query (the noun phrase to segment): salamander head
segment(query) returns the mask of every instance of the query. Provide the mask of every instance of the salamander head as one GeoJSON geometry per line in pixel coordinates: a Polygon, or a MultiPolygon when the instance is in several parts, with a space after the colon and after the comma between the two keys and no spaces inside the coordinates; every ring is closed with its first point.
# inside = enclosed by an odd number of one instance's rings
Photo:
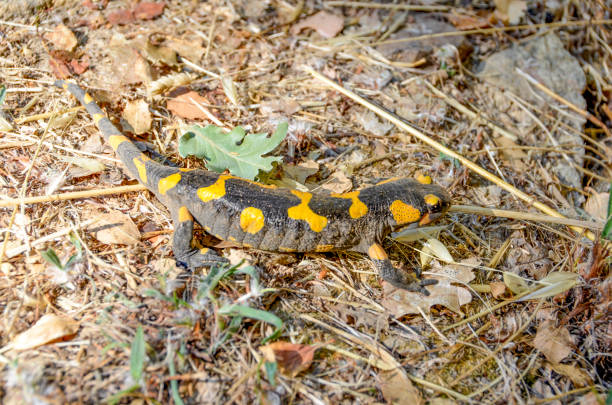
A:
{"type": "Polygon", "coordinates": [[[451,198],[448,192],[439,186],[431,184],[423,184],[415,180],[408,178],[402,178],[391,181],[379,183],[375,187],[383,200],[381,209],[386,210],[387,222],[394,231],[407,226],[414,227],[426,225],[442,217],[450,207],[451,203],[451,198]]]}

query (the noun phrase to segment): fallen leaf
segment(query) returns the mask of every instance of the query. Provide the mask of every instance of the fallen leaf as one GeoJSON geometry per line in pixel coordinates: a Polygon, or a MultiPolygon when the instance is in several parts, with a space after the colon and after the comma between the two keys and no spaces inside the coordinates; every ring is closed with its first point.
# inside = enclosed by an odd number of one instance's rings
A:
{"type": "Polygon", "coordinates": [[[570,364],[551,363],[547,363],[548,368],[549,367],[557,373],[564,376],[568,377],[577,388],[584,387],[592,384],[593,382],[589,375],[582,369],[570,364]]]}
{"type": "Polygon", "coordinates": [[[122,115],[130,125],[136,134],[142,134],[147,132],[151,128],[152,118],[147,102],[142,99],[136,100],[128,101],[122,115]]]}
{"type": "Polygon", "coordinates": [[[262,114],[267,115],[277,112],[282,113],[286,115],[291,115],[300,110],[300,105],[296,101],[289,99],[279,99],[264,101],[260,103],[260,110],[262,114]]]}
{"type": "Polygon", "coordinates": [[[603,192],[601,193],[595,193],[590,195],[584,205],[584,210],[590,215],[594,218],[600,220],[605,221],[607,217],[607,212],[610,194],[609,192],[603,192]]]}
{"type": "Polygon", "coordinates": [[[277,363],[279,368],[282,373],[293,377],[310,367],[317,347],[309,345],[295,344],[283,341],[279,341],[260,347],[260,349],[267,361],[277,363]]]}
{"type": "Polygon", "coordinates": [[[322,36],[325,38],[331,38],[336,36],[343,29],[344,20],[340,17],[324,11],[321,11],[305,19],[292,27],[290,32],[294,35],[298,34],[303,28],[311,28],[317,31],[322,36]]]}
{"type": "Polygon", "coordinates": [[[137,4],[133,10],[134,17],[138,19],[145,20],[152,19],[162,14],[166,4],[165,2],[156,3],[150,2],[142,2],[137,4]]]}
{"type": "Polygon", "coordinates": [[[385,400],[390,404],[418,405],[423,403],[422,399],[419,392],[408,377],[404,371],[400,369],[395,370],[381,371],[377,374],[377,382],[385,400]]]}
{"type": "Polygon", "coordinates": [[[72,59],[69,63],[69,65],[71,69],[75,74],[80,75],[86,71],[87,70],[89,66],[89,62],[87,58],[85,58],[82,60],[72,59]]]}
{"type": "Polygon", "coordinates": [[[46,314],[27,330],[21,333],[14,338],[10,345],[11,349],[18,350],[27,350],[59,340],[67,340],[72,337],[77,333],[79,326],[78,322],[66,317],[59,316],[54,314],[46,314]]]}
{"type": "Polygon", "coordinates": [[[54,56],[50,52],[49,57],[49,65],[55,77],[61,79],[65,79],[71,76],[71,71],[67,62],[61,59],[54,56]]]}
{"type": "Polygon", "coordinates": [[[112,63],[111,64],[114,76],[113,79],[120,84],[150,83],[152,79],[151,69],[147,61],[133,45],[120,34],[115,34],[111,39],[108,47],[112,63]]]}
{"type": "Polygon", "coordinates": [[[545,357],[551,362],[556,364],[560,362],[572,352],[573,340],[568,330],[564,327],[556,328],[554,325],[554,321],[544,321],[539,326],[537,330],[536,336],[533,342],[534,347],[544,354],[545,357]]]}
{"type": "Polygon", "coordinates": [[[425,267],[430,262],[433,257],[436,257],[445,262],[450,263],[454,262],[454,260],[450,253],[444,244],[443,244],[438,240],[434,238],[428,238],[423,244],[420,254],[421,267],[425,267]]]}
{"type": "Polygon", "coordinates": [[[506,289],[506,287],[505,283],[501,282],[490,282],[489,285],[491,289],[491,293],[494,298],[497,298],[501,296],[505,293],[506,289]]]}
{"type": "Polygon", "coordinates": [[[56,49],[70,52],[74,50],[78,43],[78,41],[75,35],[69,28],[62,24],[60,24],[51,32],[45,33],[44,38],[53,44],[56,49]]]}
{"type": "Polygon", "coordinates": [[[283,165],[283,170],[290,178],[295,179],[298,183],[305,184],[307,178],[317,173],[319,169],[319,164],[313,160],[308,160],[295,165],[283,165]]]}
{"type": "Polygon", "coordinates": [[[521,294],[529,289],[527,282],[522,278],[517,275],[507,272],[503,272],[503,280],[506,286],[515,294],[521,294]]]}
{"type": "Polygon", "coordinates": [[[528,156],[513,140],[503,136],[501,136],[494,139],[495,144],[499,147],[502,155],[506,160],[515,160],[526,159],[528,156]]]}
{"type": "Polygon", "coordinates": [[[137,227],[129,216],[119,211],[112,211],[108,213],[96,213],[96,221],[88,230],[94,233],[96,238],[101,242],[107,244],[121,244],[130,245],[138,243],[140,239],[140,233],[137,227]]]}
{"type": "Polygon", "coordinates": [[[469,15],[451,13],[447,17],[450,22],[459,30],[469,30],[483,28],[490,26],[489,21],[483,18],[478,17],[469,15]]]}
{"type": "Polygon", "coordinates": [[[552,272],[540,280],[530,288],[534,290],[534,291],[518,300],[523,301],[529,300],[546,298],[554,296],[564,292],[572,288],[578,284],[578,274],[570,272],[552,272]]]}
{"type": "MultiPolygon", "coordinates": [[[[176,51],[172,49],[165,46],[157,46],[153,44],[147,40],[140,47],[141,51],[145,54],[147,59],[153,63],[162,63],[168,66],[177,66],[178,64],[176,51]]],[[[183,75],[189,76],[189,74],[183,73],[183,75]]]]}
{"type": "Polygon", "coordinates": [[[352,187],[352,181],[340,169],[331,175],[321,186],[321,188],[329,191],[335,193],[343,193],[349,191],[352,187]]]}
{"type": "Polygon", "coordinates": [[[202,110],[195,105],[194,102],[208,104],[208,101],[197,93],[193,91],[183,88],[174,90],[173,93],[179,95],[167,101],[167,108],[174,114],[182,118],[198,120],[207,119],[207,117],[202,110]]]}
{"type": "Polygon", "coordinates": [[[496,14],[504,23],[508,23],[512,25],[518,24],[526,9],[527,9],[527,5],[526,1],[522,0],[495,0],[496,10],[496,14]]]}
{"type": "Polygon", "coordinates": [[[464,260],[457,264],[442,267],[432,268],[431,272],[436,273],[430,278],[439,279],[438,284],[425,287],[430,292],[429,296],[396,288],[389,283],[383,282],[383,291],[385,296],[382,301],[381,304],[395,316],[400,317],[407,314],[416,314],[420,313],[419,309],[427,313],[432,305],[441,305],[459,314],[463,314],[459,307],[470,302],[472,297],[470,291],[466,288],[453,285],[450,283],[457,282],[468,283],[474,279],[473,268],[479,264],[479,259],[475,257],[464,260]]]}
{"type": "Polygon", "coordinates": [[[119,10],[108,14],[107,19],[111,25],[127,25],[135,21],[135,17],[132,10],[122,9],[124,10],[119,10]]]}
{"type": "Polygon", "coordinates": [[[70,178],[75,178],[86,177],[95,174],[99,173],[105,170],[105,165],[99,161],[95,159],[91,158],[79,157],[76,156],[72,157],[65,157],[61,159],[78,167],[71,167],[68,173],[70,178]]]}

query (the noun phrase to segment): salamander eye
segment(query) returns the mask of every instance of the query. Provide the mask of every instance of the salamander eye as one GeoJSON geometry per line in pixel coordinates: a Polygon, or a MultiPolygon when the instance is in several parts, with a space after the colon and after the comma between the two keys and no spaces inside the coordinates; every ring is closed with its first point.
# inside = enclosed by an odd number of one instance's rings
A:
{"type": "Polygon", "coordinates": [[[443,206],[442,200],[437,196],[432,194],[428,194],[424,196],[424,200],[427,206],[429,212],[437,212],[443,209],[442,205],[443,206]]]}

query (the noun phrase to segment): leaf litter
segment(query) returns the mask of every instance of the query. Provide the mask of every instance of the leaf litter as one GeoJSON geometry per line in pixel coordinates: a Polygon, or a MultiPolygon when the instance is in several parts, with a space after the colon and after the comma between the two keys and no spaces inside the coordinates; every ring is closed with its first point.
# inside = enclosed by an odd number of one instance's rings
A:
{"type": "MultiPolygon", "coordinates": [[[[4,207],[0,216],[10,258],[3,257],[0,296],[3,348],[23,333],[36,329],[49,311],[79,324],[79,328],[42,327],[41,344],[18,353],[2,351],[4,403],[21,403],[60,398],[62,402],[149,401],[196,403],[251,402],[262,399],[300,403],[329,402],[476,401],[495,403],[514,401],[595,403],[605,397],[610,381],[610,264],[607,244],[582,238],[566,227],[547,223],[452,212],[437,226],[411,234],[407,229],[396,236],[409,244],[392,244],[388,250],[394,262],[408,270],[421,265],[425,276],[440,280],[427,298],[383,287],[367,261],[352,253],[281,255],[249,251],[239,257],[259,266],[259,271],[210,270],[209,277],[185,272],[173,263],[170,246],[172,227],[167,210],[147,192],[100,195],[106,189],[134,184],[104,147],[88,147],[99,136],[84,113],[76,110],[49,126],[48,117],[75,107],[73,98],[43,85],[59,77],[73,76],[92,93],[115,123],[130,100],[143,100],[160,125],[135,125],[144,103],[127,120],[137,133],[182,166],[203,167],[195,158],[179,159],[177,150],[184,119],[262,134],[288,120],[288,136],[271,152],[283,160],[261,180],[310,189],[333,183],[333,190],[355,190],[389,177],[425,172],[451,192],[455,203],[535,213],[535,208],[469,171],[458,162],[417,141],[363,107],[308,76],[301,67],[307,65],[391,110],[439,141],[572,218],[603,221],[609,216],[609,168],[610,85],[606,68],[609,34],[599,20],[608,17],[600,3],[525,2],[512,0],[476,7],[466,3],[434,12],[374,8],[369,4],[318,7],[315,3],[218,2],[194,3],[61,2],[42,8],[31,2],[0,2],[0,15],[18,25],[6,25],[0,49],[1,89],[3,156],[0,184],[10,198],[79,191],[84,198],[20,205],[27,218],[4,207]],[[280,333],[282,342],[290,342],[288,374],[261,355],[265,339],[280,333]],[[482,77],[479,69],[493,61],[499,52],[514,52],[513,62],[492,69],[502,81],[482,77]],[[176,104],[178,86],[186,86],[204,110],[176,104]],[[70,234],[83,241],[82,256],[68,271],[61,270],[75,253],[70,234]],[[87,169],[100,162],[88,175],[63,175],[80,160],[87,169]],[[531,79],[557,93],[574,107],[552,100],[531,79]],[[442,257],[475,261],[461,268],[441,263],[442,257]],[[37,26],[50,49],[30,46],[36,35],[37,26]],[[44,256],[51,248],[61,267],[48,265],[44,256]],[[431,239],[426,256],[421,257],[418,239],[431,239]],[[105,219],[103,228],[84,224],[93,219],[105,219]],[[40,151],[32,141],[47,131],[40,151]],[[457,29],[477,29],[472,33],[452,33],[457,29]]],[[[210,248],[219,243],[198,229],[198,243],[210,248]]],[[[220,247],[219,252],[229,257],[232,247],[220,247]]]]}

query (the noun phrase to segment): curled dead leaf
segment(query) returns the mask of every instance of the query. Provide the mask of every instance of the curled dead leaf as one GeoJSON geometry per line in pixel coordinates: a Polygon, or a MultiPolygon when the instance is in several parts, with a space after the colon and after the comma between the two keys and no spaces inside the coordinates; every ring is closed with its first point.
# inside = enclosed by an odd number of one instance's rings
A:
{"type": "Polygon", "coordinates": [[[560,362],[572,352],[573,340],[567,328],[563,327],[556,328],[553,321],[545,321],[538,326],[536,336],[533,342],[533,346],[541,352],[551,362],[556,364],[560,362]]]}
{"type": "Polygon", "coordinates": [[[326,38],[331,38],[336,36],[344,27],[344,22],[342,18],[324,11],[321,11],[305,19],[291,28],[291,33],[294,35],[298,34],[303,28],[311,28],[317,31],[322,36],[326,38]]]}
{"type": "Polygon", "coordinates": [[[152,116],[149,110],[149,106],[144,99],[128,101],[122,115],[130,125],[136,134],[142,134],[150,130],[152,121],[152,116]]]}
{"type": "Polygon", "coordinates": [[[397,317],[403,316],[407,314],[417,314],[421,311],[428,313],[432,305],[441,305],[459,314],[463,314],[460,308],[461,306],[471,302],[472,296],[469,290],[463,287],[453,285],[452,282],[468,283],[474,279],[473,268],[479,264],[479,259],[474,257],[452,265],[447,265],[442,268],[432,269],[435,276],[431,277],[439,280],[438,284],[426,287],[430,294],[428,297],[422,294],[399,289],[387,283],[383,283],[384,298],[381,303],[384,307],[397,317]]]}
{"type": "Polygon", "coordinates": [[[78,43],[78,41],[75,35],[69,28],[62,24],[60,24],[51,32],[45,34],[44,38],[53,44],[56,49],[70,52],[74,50],[78,43]]]}
{"type": "Polygon", "coordinates": [[[404,370],[400,369],[394,370],[382,371],[377,374],[377,382],[385,400],[390,404],[395,404],[418,405],[423,403],[421,396],[418,390],[413,384],[406,374],[404,370]]]}
{"type": "Polygon", "coordinates": [[[11,343],[10,347],[15,350],[28,350],[43,345],[51,343],[60,339],[66,340],[72,337],[77,333],[79,326],[78,322],[66,317],[59,316],[54,314],[46,314],[27,330],[16,336],[11,343]]]}
{"type": "Polygon", "coordinates": [[[105,244],[119,244],[132,245],[138,243],[141,237],[140,232],[129,216],[119,211],[112,211],[109,213],[99,213],[95,214],[97,218],[95,222],[89,229],[90,232],[94,232],[96,239],[105,244]]]}
{"type": "Polygon", "coordinates": [[[268,362],[276,362],[281,372],[286,375],[295,376],[310,367],[317,347],[309,345],[295,344],[283,341],[278,341],[259,348],[268,362]]]}

